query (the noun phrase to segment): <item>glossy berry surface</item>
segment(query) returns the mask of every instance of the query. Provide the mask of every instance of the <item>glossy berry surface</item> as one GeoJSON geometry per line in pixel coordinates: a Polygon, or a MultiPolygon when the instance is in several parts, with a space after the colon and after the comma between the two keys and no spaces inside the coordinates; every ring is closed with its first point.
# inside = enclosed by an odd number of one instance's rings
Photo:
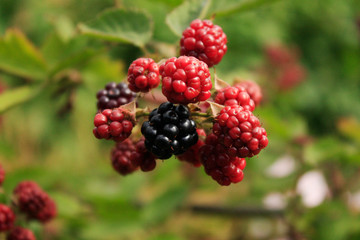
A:
{"type": "Polygon", "coordinates": [[[196,144],[192,146],[184,153],[177,156],[178,159],[189,163],[196,167],[200,167],[201,165],[201,161],[199,153],[199,149],[205,144],[204,141],[206,136],[206,134],[204,130],[202,129],[197,129],[197,131],[199,138],[196,144]],[[204,139],[201,139],[202,136],[204,139]]]}
{"type": "Polygon", "coordinates": [[[221,27],[215,25],[209,20],[203,20],[197,19],[192,21],[189,27],[185,29],[182,35],[180,42],[181,49],[180,50],[180,55],[193,56],[206,63],[210,67],[219,63],[222,59],[224,55],[227,51],[227,38],[221,27]]]}
{"type": "Polygon", "coordinates": [[[246,90],[250,97],[254,102],[256,106],[259,105],[262,99],[262,92],[260,87],[256,82],[252,81],[243,81],[239,83],[234,86],[238,88],[242,87],[246,90]]]}
{"type": "Polygon", "coordinates": [[[193,57],[182,56],[178,58],[175,57],[168,59],[165,63],[160,66],[160,73],[162,77],[162,92],[170,102],[175,103],[185,104],[198,102],[207,100],[211,95],[211,91],[212,85],[210,73],[207,65],[203,62],[193,57]]]}
{"type": "Polygon", "coordinates": [[[120,83],[116,84],[115,82],[111,82],[106,85],[104,89],[98,91],[96,96],[98,101],[97,102],[97,109],[100,110],[117,108],[122,105],[129,103],[134,100],[136,96],[135,92],[131,91],[126,83],[120,83]]]}
{"type": "Polygon", "coordinates": [[[219,142],[219,138],[214,134],[210,134],[207,138],[204,145],[200,148],[199,153],[200,157],[206,173],[210,176],[221,185],[226,186],[232,183],[237,183],[243,180],[244,175],[243,171],[246,165],[246,161],[245,158],[240,158],[232,155],[224,145],[219,142]]]}
{"type": "Polygon", "coordinates": [[[6,238],[6,240],[36,240],[36,238],[34,234],[31,230],[17,226],[18,227],[13,228],[8,234],[6,238]]]}
{"type": "Polygon", "coordinates": [[[214,100],[217,103],[226,106],[230,106],[234,105],[241,106],[245,109],[251,111],[255,110],[255,104],[253,100],[251,99],[249,94],[244,87],[240,86],[233,86],[231,87],[227,87],[218,91],[218,92],[214,100]]]}
{"type": "Polygon", "coordinates": [[[160,159],[167,159],[173,155],[178,155],[183,153],[192,146],[198,142],[198,135],[196,131],[196,125],[193,120],[189,119],[190,115],[189,109],[183,105],[176,106],[169,102],[165,102],[160,105],[159,108],[153,110],[149,116],[149,121],[145,121],[142,126],[141,131],[145,138],[145,147],[156,156],[160,159]]]}
{"type": "Polygon", "coordinates": [[[155,88],[159,85],[160,81],[159,72],[159,67],[153,59],[149,58],[139,58],[133,61],[128,70],[128,74],[127,79],[129,83],[129,88],[134,92],[148,92],[150,89],[155,88]]]}
{"type": "Polygon", "coordinates": [[[253,115],[251,111],[245,110],[239,106],[234,105],[223,108],[217,117],[213,126],[213,132],[218,138],[218,142],[225,146],[228,150],[229,155],[233,157],[237,156],[242,158],[247,157],[251,157],[258,154],[260,151],[268,145],[268,141],[267,134],[264,128],[261,127],[260,122],[257,117],[253,115]]]}
{"type": "Polygon", "coordinates": [[[0,205],[0,232],[4,232],[9,230],[13,227],[15,220],[15,215],[13,211],[7,205],[1,204],[0,205]]]}
{"type": "Polygon", "coordinates": [[[94,123],[95,127],[93,131],[94,136],[99,139],[111,139],[115,141],[120,142],[124,140],[130,136],[135,123],[134,116],[124,109],[120,108],[114,109],[106,109],[100,113],[97,113],[94,118],[94,123]]]}
{"type": "Polygon", "coordinates": [[[53,199],[34,182],[25,181],[18,184],[18,185],[14,190],[14,195],[18,206],[21,212],[25,213],[29,219],[35,219],[41,222],[47,222],[54,218],[57,214],[56,204],[53,199]]]}

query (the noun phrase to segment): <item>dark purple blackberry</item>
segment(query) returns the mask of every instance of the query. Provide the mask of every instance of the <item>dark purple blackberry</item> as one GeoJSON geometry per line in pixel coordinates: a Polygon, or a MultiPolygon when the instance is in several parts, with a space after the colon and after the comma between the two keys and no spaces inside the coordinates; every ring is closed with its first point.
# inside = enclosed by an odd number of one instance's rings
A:
{"type": "Polygon", "coordinates": [[[196,125],[193,120],[189,119],[190,115],[189,109],[183,105],[176,106],[169,102],[165,102],[151,112],[149,116],[149,121],[145,121],[142,126],[141,131],[145,138],[145,144],[146,148],[160,159],[169,159],[173,154],[176,155],[184,153],[190,147],[197,143],[198,139],[198,135],[196,131],[196,125]]]}
{"type": "Polygon", "coordinates": [[[96,96],[98,100],[97,105],[98,110],[111,109],[116,108],[120,106],[128,103],[134,100],[136,96],[136,93],[131,91],[126,83],[120,83],[116,84],[115,82],[111,82],[107,84],[106,83],[105,89],[103,89],[98,91],[96,96]]]}

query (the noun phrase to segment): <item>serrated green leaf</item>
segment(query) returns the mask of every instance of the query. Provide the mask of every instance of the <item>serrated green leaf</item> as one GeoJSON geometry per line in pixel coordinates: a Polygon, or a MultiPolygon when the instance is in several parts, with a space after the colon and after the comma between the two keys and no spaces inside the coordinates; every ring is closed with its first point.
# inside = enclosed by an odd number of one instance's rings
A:
{"type": "Polygon", "coordinates": [[[164,220],[178,207],[182,204],[187,194],[188,189],[186,185],[181,185],[170,189],[147,205],[145,207],[143,211],[143,220],[145,223],[154,224],[160,222],[164,220]]]}
{"type": "Polygon", "coordinates": [[[91,21],[86,24],[80,24],[79,28],[82,33],[86,35],[102,39],[117,42],[123,42],[135,45],[141,47],[145,45],[151,38],[153,29],[153,23],[152,19],[148,15],[143,12],[132,10],[116,9],[112,9],[103,12],[95,19],[91,21]]]}
{"type": "Polygon", "coordinates": [[[188,0],[190,1],[186,1],[167,15],[166,20],[167,24],[170,28],[176,35],[181,36],[182,32],[186,29],[193,20],[198,18],[203,19],[206,15],[211,2],[211,0],[188,0]]]}
{"type": "Polygon", "coordinates": [[[32,88],[29,86],[24,86],[26,87],[21,87],[14,89],[8,90],[0,95],[0,113],[2,113],[10,108],[26,101],[33,97],[38,91],[38,89],[36,88],[32,88]]]}
{"type": "Polygon", "coordinates": [[[34,79],[45,79],[47,72],[47,66],[41,54],[32,44],[26,37],[23,33],[18,30],[14,29],[10,29],[6,32],[4,37],[0,38],[0,69],[9,73],[22,77],[34,79]]]}
{"type": "Polygon", "coordinates": [[[221,15],[226,15],[239,12],[250,10],[254,9],[263,5],[266,4],[274,2],[279,0],[215,0],[217,1],[212,1],[212,3],[208,12],[208,16],[211,16],[212,14],[221,15]]]}

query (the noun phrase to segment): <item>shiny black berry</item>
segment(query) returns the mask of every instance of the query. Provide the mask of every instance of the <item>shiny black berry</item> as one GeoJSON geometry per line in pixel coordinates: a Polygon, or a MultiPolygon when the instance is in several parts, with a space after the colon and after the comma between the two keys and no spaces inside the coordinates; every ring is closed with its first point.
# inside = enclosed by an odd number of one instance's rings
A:
{"type": "Polygon", "coordinates": [[[187,151],[187,149],[197,143],[198,137],[196,130],[196,124],[194,121],[189,119],[190,115],[189,109],[183,105],[178,105],[176,106],[169,102],[165,102],[160,105],[159,108],[153,110],[149,116],[149,121],[144,122],[141,128],[141,131],[145,138],[145,144],[146,148],[160,159],[169,159],[173,154],[176,155],[181,154],[187,151]]]}

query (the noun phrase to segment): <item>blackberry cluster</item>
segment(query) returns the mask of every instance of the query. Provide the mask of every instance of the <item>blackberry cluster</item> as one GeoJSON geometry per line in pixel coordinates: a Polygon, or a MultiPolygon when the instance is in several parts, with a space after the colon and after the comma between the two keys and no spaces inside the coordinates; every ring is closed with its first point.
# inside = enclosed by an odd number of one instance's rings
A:
{"type": "Polygon", "coordinates": [[[155,88],[159,85],[160,81],[159,72],[159,68],[157,64],[153,59],[149,58],[138,58],[131,64],[128,70],[128,75],[127,79],[129,83],[129,87],[132,91],[137,92],[148,92],[150,89],[155,88]]]}
{"type": "Polygon", "coordinates": [[[255,105],[254,101],[250,98],[250,96],[244,87],[240,86],[234,86],[232,87],[228,87],[220,90],[216,96],[214,101],[219,104],[227,106],[238,105],[236,106],[241,106],[246,110],[252,111],[255,109],[255,105]]]}
{"type": "Polygon", "coordinates": [[[198,135],[196,131],[196,125],[194,121],[189,119],[190,115],[189,109],[183,105],[178,105],[176,106],[169,102],[165,102],[160,105],[159,108],[153,110],[149,116],[149,121],[145,121],[142,126],[141,131],[145,138],[145,144],[146,148],[160,159],[167,159],[173,155],[178,155],[183,153],[192,146],[198,142],[198,135]]]}
{"type": "Polygon", "coordinates": [[[0,185],[1,187],[5,179],[5,171],[2,166],[1,164],[0,167],[0,185]]]}
{"type": "Polygon", "coordinates": [[[176,103],[185,104],[198,102],[207,100],[211,95],[211,91],[212,85],[210,73],[207,65],[203,62],[193,57],[182,56],[178,58],[175,57],[168,59],[165,63],[160,66],[160,73],[162,77],[162,92],[167,98],[169,102],[176,103]]]}
{"type": "Polygon", "coordinates": [[[246,161],[245,158],[240,158],[235,156],[231,154],[225,146],[219,143],[218,137],[214,134],[210,134],[207,138],[204,145],[200,148],[201,161],[204,167],[206,173],[210,176],[221,185],[226,186],[230,185],[232,183],[237,183],[243,180],[244,175],[243,171],[246,165],[246,161]]]}
{"type": "Polygon", "coordinates": [[[47,222],[55,217],[57,213],[56,205],[52,198],[34,182],[25,181],[18,184],[14,191],[14,195],[18,206],[21,212],[25,213],[28,218],[37,220],[41,222],[47,222]]]}
{"type": "Polygon", "coordinates": [[[145,148],[144,140],[143,138],[136,143],[131,140],[127,139],[122,142],[117,143],[115,148],[112,150],[111,159],[112,165],[115,170],[122,175],[126,175],[131,173],[135,171],[140,167],[143,172],[150,171],[154,169],[156,165],[156,160],[154,156],[145,148]]]}
{"type": "Polygon", "coordinates": [[[6,238],[6,240],[36,240],[36,238],[34,234],[31,230],[17,226],[18,227],[13,228],[8,234],[6,238]]]}
{"type": "Polygon", "coordinates": [[[177,157],[180,161],[184,161],[188,162],[194,166],[196,167],[200,167],[201,165],[201,161],[200,157],[199,150],[205,143],[204,142],[200,137],[202,136],[205,140],[206,135],[205,131],[202,129],[197,129],[197,131],[199,138],[196,144],[192,146],[184,153],[177,156],[177,157]]]}
{"type": "Polygon", "coordinates": [[[260,87],[256,82],[252,81],[243,81],[235,85],[235,87],[243,87],[248,93],[250,97],[254,102],[257,107],[260,103],[262,99],[262,92],[260,87]]]}
{"type": "Polygon", "coordinates": [[[99,139],[112,139],[115,141],[120,142],[124,140],[130,136],[135,123],[134,118],[127,110],[120,108],[114,109],[106,109],[100,113],[97,113],[94,118],[94,122],[95,128],[94,126],[93,132],[94,136],[99,139]]]}
{"type": "Polygon", "coordinates": [[[129,103],[134,100],[136,96],[135,92],[131,91],[126,83],[120,83],[116,84],[115,82],[111,82],[107,84],[106,83],[105,89],[98,91],[96,96],[98,100],[97,102],[97,106],[98,110],[110,109],[117,108],[122,105],[129,103]]]}
{"type": "Polygon", "coordinates": [[[243,158],[246,157],[251,157],[258,154],[261,150],[267,146],[268,142],[267,135],[265,129],[261,127],[260,122],[250,111],[244,109],[240,106],[233,105],[224,107],[216,118],[216,121],[213,126],[213,133],[218,137],[218,141],[227,148],[230,156],[235,156],[243,158]]]}
{"type": "Polygon", "coordinates": [[[192,21],[189,27],[184,30],[180,43],[181,47],[180,51],[180,55],[193,56],[206,63],[210,67],[219,63],[222,59],[227,50],[227,38],[221,27],[215,25],[209,20],[203,20],[197,19],[192,21]]]}
{"type": "Polygon", "coordinates": [[[15,215],[13,211],[7,206],[3,204],[0,204],[0,232],[4,232],[9,230],[13,227],[15,220],[15,215]]]}

